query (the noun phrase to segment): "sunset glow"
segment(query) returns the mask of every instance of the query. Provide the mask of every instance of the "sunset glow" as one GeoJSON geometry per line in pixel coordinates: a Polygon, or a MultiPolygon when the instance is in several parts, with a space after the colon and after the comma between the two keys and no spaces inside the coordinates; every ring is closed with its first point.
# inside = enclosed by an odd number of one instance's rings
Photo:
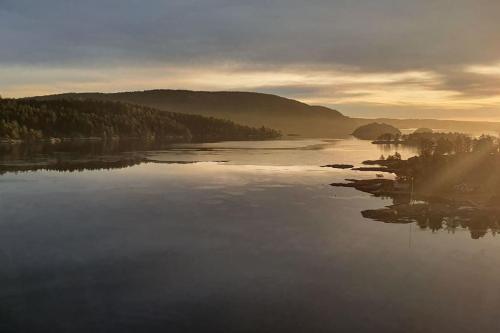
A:
{"type": "MultiPolygon", "coordinates": [[[[295,1],[284,6],[278,1],[260,1],[252,6],[242,3],[217,0],[212,4],[196,0],[181,3],[156,1],[146,8],[131,0],[116,6],[102,6],[95,1],[51,6],[28,6],[26,1],[8,1],[0,3],[0,40],[11,47],[0,50],[0,95],[8,97],[17,97],[68,92],[104,91],[109,92],[154,89],[170,89],[252,91],[276,94],[310,103],[334,107],[349,115],[406,117],[412,112],[415,117],[500,119],[500,50],[498,46],[497,3],[484,0],[457,4],[451,9],[443,3],[434,4],[431,9],[422,3],[394,3],[383,0],[364,5],[360,3],[315,1],[307,6],[295,1]],[[456,35],[457,27],[468,26],[466,31],[456,35]],[[100,7],[98,16],[93,14],[93,5],[100,7]],[[37,27],[36,21],[54,22],[37,27]]],[[[51,0],[55,5],[61,1],[51,0]]]]}

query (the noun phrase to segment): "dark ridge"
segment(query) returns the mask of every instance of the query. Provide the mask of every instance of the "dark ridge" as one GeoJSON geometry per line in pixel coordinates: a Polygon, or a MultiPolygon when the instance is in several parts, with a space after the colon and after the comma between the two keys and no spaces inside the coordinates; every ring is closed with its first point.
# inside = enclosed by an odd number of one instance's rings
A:
{"type": "Polygon", "coordinates": [[[32,141],[56,138],[98,138],[106,140],[120,138],[138,138],[150,140],[160,140],[170,142],[185,142],[196,141],[200,142],[232,140],[258,140],[276,138],[280,136],[279,132],[265,127],[257,128],[236,124],[232,121],[197,115],[182,114],[162,111],[153,108],[112,101],[85,99],[60,98],[47,100],[31,99],[24,99],[20,100],[6,99],[0,100],[0,139],[7,141],[18,140],[32,141]]]}
{"type": "Polygon", "coordinates": [[[33,97],[39,100],[46,100],[66,98],[75,99],[89,99],[125,102],[172,112],[203,115],[232,120],[239,123],[255,127],[265,126],[279,130],[284,134],[290,134],[311,137],[347,137],[359,126],[375,122],[382,122],[401,129],[426,127],[443,131],[455,131],[473,133],[487,131],[500,131],[500,122],[482,122],[426,119],[368,119],[347,117],[338,111],[322,106],[313,106],[291,99],[269,94],[250,92],[216,92],[160,89],[155,90],[109,93],[70,93],[33,97]]]}
{"type": "Polygon", "coordinates": [[[153,108],[165,111],[187,114],[196,114],[232,120],[239,123],[255,127],[265,126],[279,130],[283,133],[290,133],[312,137],[339,137],[349,135],[356,126],[354,121],[335,110],[321,106],[313,106],[294,100],[268,94],[248,92],[215,92],[176,90],[150,90],[146,91],[111,93],[71,93],[57,95],[34,97],[38,100],[64,99],[88,99],[124,102],[153,108]]]}

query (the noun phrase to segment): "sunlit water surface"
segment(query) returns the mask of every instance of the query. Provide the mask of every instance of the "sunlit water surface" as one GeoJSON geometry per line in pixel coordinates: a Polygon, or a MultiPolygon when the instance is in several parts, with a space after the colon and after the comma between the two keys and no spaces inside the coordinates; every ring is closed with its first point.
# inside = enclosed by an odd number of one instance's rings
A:
{"type": "MultiPolygon", "coordinates": [[[[360,210],[384,207],[391,202],[348,188],[334,188],[328,184],[348,178],[371,177],[375,174],[319,167],[331,163],[355,163],[389,154],[366,141],[348,140],[289,140],[258,142],[234,142],[177,146],[148,154],[158,161],[198,161],[192,164],[143,164],[123,169],[75,172],[43,171],[0,175],[0,332],[500,332],[500,239],[490,233],[479,239],[472,239],[468,230],[438,231],[421,230],[415,225],[386,224],[362,218],[360,210]]],[[[399,149],[405,158],[415,152],[399,149]]]]}

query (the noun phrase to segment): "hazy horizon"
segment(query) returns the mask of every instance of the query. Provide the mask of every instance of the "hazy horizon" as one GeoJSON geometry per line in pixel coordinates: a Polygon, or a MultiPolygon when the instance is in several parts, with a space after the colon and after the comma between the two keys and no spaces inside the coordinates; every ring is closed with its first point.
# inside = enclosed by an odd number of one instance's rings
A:
{"type": "Polygon", "coordinates": [[[42,3],[26,0],[2,0],[0,4],[0,41],[4,46],[0,51],[0,94],[5,97],[19,97],[67,92],[106,91],[129,91],[165,88],[214,91],[232,90],[270,93],[316,105],[332,107],[349,116],[361,117],[424,118],[500,121],[500,47],[497,42],[500,8],[499,1],[416,1],[365,0],[356,2],[315,0],[311,2],[274,0],[253,2],[220,0],[150,1],[147,6],[137,0],[75,1],[49,0],[42,3]]]}
{"type": "MultiPolygon", "coordinates": [[[[413,114],[413,110],[405,110],[405,112],[396,112],[389,106],[379,106],[380,110],[375,106],[368,110],[364,110],[361,108],[346,106],[340,107],[334,104],[320,104],[310,103],[310,105],[316,105],[328,107],[338,111],[346,116],[355,118],[378,119],[383,119],[387,118],[394,119],[428,119],[445,120],[468,121],[500,122],[500,114],[497,118],[489,112],[485,112],[480,115],[476,112],[475,117],[464,115],[459,117],[455,116],[456,110],[438,110],[442,112],[436,113],[436,109],[421,109],[419,113],[413,114]]],[[[269,94],[309,104],[305,101],[286,96],[274,94],[270,92],[262,91],[225,90],[212,91],[208,90],[194,90],[179,88],[151,88],[153,89],[135,90],[130,90],[126,91],[122,90],[110,91],[61,91],[48,94],[36,95],[17,96],[11,98],[25,98],[65,94],[92,93],[112,94],[117,93],[144,91],[167,90],[209,92],[243,92],[269,94]]],[[[10,98],[10,96],[4,96],[4,98],[10,98]]]]}

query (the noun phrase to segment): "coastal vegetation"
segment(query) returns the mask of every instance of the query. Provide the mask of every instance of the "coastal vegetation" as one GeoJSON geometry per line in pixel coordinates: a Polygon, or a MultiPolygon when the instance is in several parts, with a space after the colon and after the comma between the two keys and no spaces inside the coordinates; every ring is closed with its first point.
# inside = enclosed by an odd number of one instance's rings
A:
{"type": "Polygon", "coordinates": [[[375,144],[398,144],[411,146],[424,149],[433,147],[437,147],[438,150],[443,149],[444,146],[448,146],[446,153],[452,150],[452,145],[464,146],[460,148],[456,147],[460,151],[471,150],[472,141],[472,137],[463,133],[451,132],[440,132],[416,131],[412,133],[401,135],[397,134],[395,135],[388,133],[382,135],[372,142],[375,144]]]}
{"type": "Polygon", "coordinates": [[[119,102],[90,100],[64,99],[43,101],[28,99],[1,99],[0,104],[0,138],[4,141],[22,140],[29,141],[70,138],[98,138],[102,139],[133,138],[174,142],[240,140],[258,140],[276,138],[281,135],[278,131],[264,127],[256,128],[237,124],[232,121],[203,116],[183,114],[161,111],[156,109],[119,102]]]}
{"type": "MultiPolygon", "coordinates": [[[[363,216],[376,220],[391,223],[407,223],[417,221],[421,227],[435,228],[465,226],[470,229],[473,238],[477,238],[484,234],[484,228],[477,231],[473,226],[478,223],[487,229],[499,225],[500,207],[500,143],[497,138],[485,135],[475,138],[459,133],[427,133],[423,136],[418,134],[418,155],[405,160],[398,154],[376,160],[362,162],[371,167],[357,168],[357,170],[368,171],[390,172],[396,175],[396,179],[350,179],[348,183],[336,183],[331,185],[350,187],[378,196],[391,197],[394,201],[394,205],[381,209],[364,211],[363,216]]],[[[417,134],[413,134],[408,136],[415,140],[417,134]]]]}
{"type": "Polygon", "coordinates": [[[475,139],[463,134],[453,133],[436,136],[434,140],[422,139],[418,145],[419,155],[405,160],[390,158],[376,163],[390,168],[395,171],[399,181],[406,182],[411,181],[416,190],[427,195],[446,194],[457,198],[461,197],[485,204],[500,202],[500,176],[497,171],[500,170],[500,148],[498,139],[484,135],[475,139]]]}
{"type": "Polygon", "coordinates": [[[498,139],[484,134],[476,139],[464,134],[453,133],[434,135],[432,139],[428,138],[421,139],[418,145],[419,154],[406,160],[401,159],[400,154],[392,155],[384,159],[363,162],[367,165],[379,165],[378,171],[387,171],[395,173],[397,177],[396,182],[400,184],[406,184],[408,190],[410,183],[415,192],[428,196],[441,196],[445,195],[449,198],[458,198],[469,199],[482,204],[498,202],[500,198],[500,176],[497,171],[500,167],[500,144],[498,139]]]}

